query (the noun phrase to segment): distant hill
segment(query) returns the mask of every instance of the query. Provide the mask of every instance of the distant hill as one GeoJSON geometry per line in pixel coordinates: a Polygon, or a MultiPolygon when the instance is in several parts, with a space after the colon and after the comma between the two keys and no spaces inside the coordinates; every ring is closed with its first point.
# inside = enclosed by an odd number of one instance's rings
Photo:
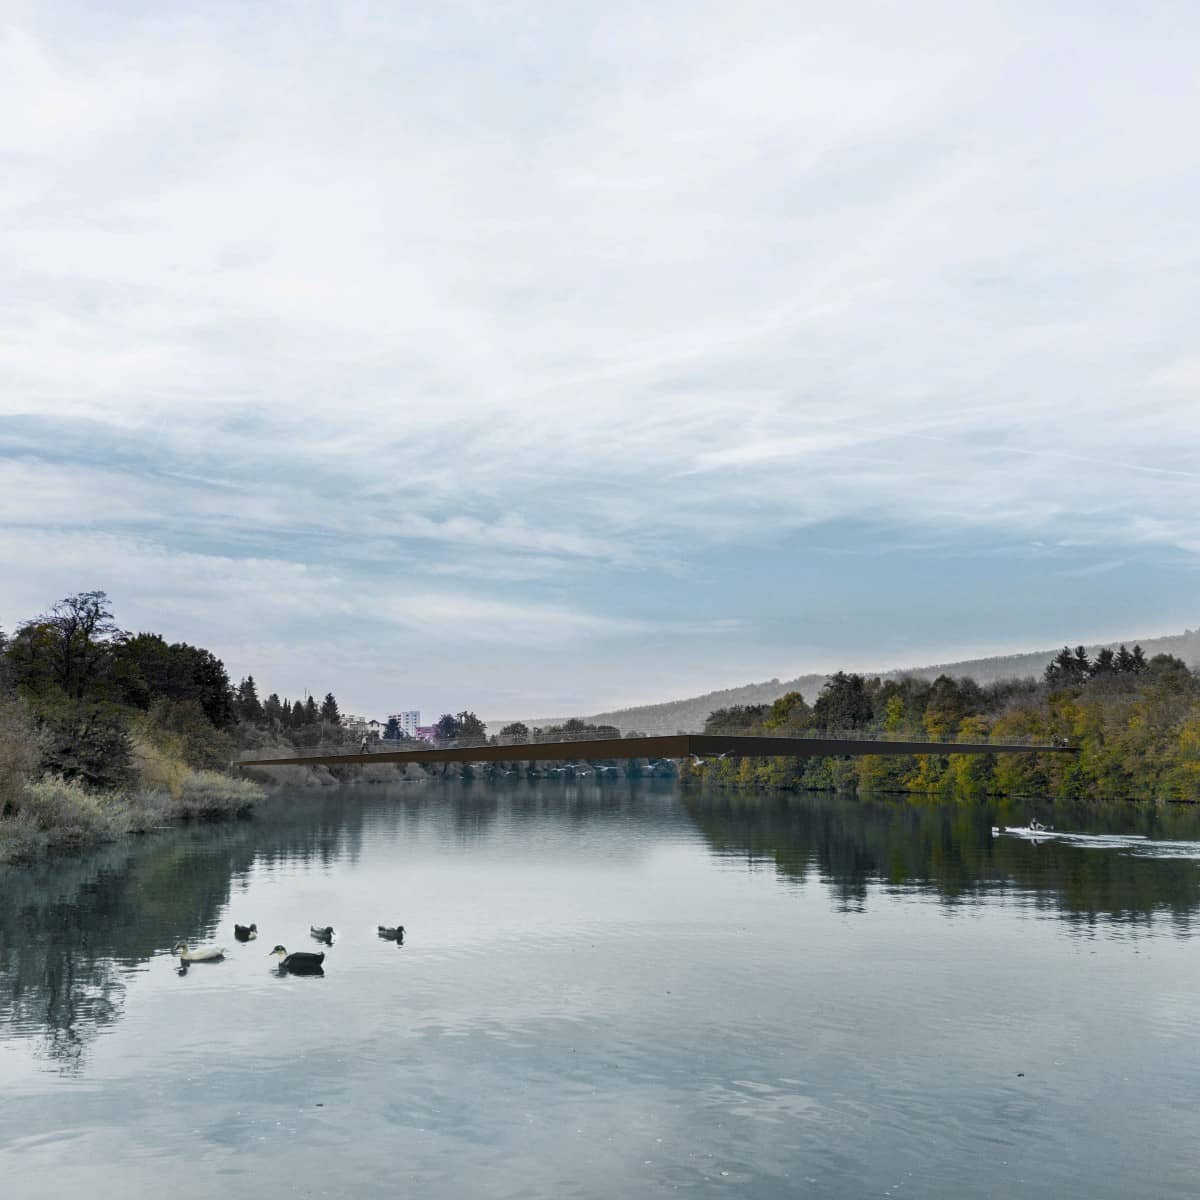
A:
{"type": "MultiPolygon", "coordinates": [[[[809,673],[784,682],[776,679],[692,697],[594,714],[583,718],[591,723],[615,725],[624,734],[635,731],[651,735],[700,730],[711,711],[727,706],[769,703],[790,691],[800,691],[809,702],[813,701],[829,676],[809,673]]],[[[885,678],[906,675],[932,679],[943,673],[953,677],[970,677],[983,684],[1003,679],[1039,676],[1061,647],[1048,650],[877,672],[863,672],[885,678]]],[[[1126,645],[1140,644],[1148,657],[1163,653],[1175,655],[1194,667],[1200,665],[1200,629],[1162,637],[1124,640],[1126,645]]],[[[563,722],[563,717],[524,720],[530,726],[545,726],[563,722]]],[[[1088,651],[1093,655],[1104,645],[1115,649],[1120,642],[1091,644],[1088,651]]],[[[502,723],[492,723],[490,730],[495,733],[502,723]]]]}

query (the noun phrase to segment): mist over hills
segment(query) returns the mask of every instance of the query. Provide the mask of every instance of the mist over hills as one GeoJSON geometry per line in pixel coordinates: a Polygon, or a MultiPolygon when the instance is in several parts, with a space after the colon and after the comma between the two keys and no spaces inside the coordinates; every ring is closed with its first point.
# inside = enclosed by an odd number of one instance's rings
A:
{"type": "MultiPolygon", "coordinates": [[[[774,679],[692,697],[586,715],[582,718],[591,723],[615,725],[624,735],[634,731],[650,735],[700,730],[711,711],[728,706],[770,703],[790,691],[800,691],[811,704],[829,676],[813,673],[786,680],[774,679]]],[[[1004,679],[1040,676],[1060,647],[1054,649],[875,672],[861,673],[882,678],[894,678],[906,675],[931,679],[943,674],[955,677],[971,677],[983,685],[1004,679]]],[[[1192,666],[1200,665],[1200,628],[1162,637],[1123,639],[1126,645],[1141,644],[1148,658],[1161,653],[1176,655],[1192,666]]],[[[524,720],[530,727],[560,724],[567,716],[524,720]]],[[[1106,646],[1116,649],[1120,642],[1088,644],[1090,655],[1106,646]]],[[[489,732],[497,732],[501,723],[492,723],[489,732]]]]}

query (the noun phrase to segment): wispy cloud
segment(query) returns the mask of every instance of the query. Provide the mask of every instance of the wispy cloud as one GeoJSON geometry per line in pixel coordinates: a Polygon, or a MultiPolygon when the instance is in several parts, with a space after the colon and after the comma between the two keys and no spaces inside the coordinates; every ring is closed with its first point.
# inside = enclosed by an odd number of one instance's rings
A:
{"type": "MultiPolygon", "coordinates": [[[[253,577],[256,618],[272,577],[301,603],[279,602],[274,622],[320,613],[329,639],[350,651],[365,620],[437,641],[448,613],[475,648],[480,691],[513,689],[511,659],[481,651],[488,639],[602,641],[607,662],[670,671],[654,639],[679,636],[726,681],[794,648],[773,639],[776,592],[809,587],[794,539],[829,526],[887,526],[902,544],[1013,544],[1067,538],[1095,546],[1102,563],[1200,555],[1188,517],[1200,504],[1195,313],[1200,296],[1195,153],[1186,116],[1198,108],[1184,12],[1169,27],[1127,13],[1002,12],[941,2],[921,9],[835,12],[825,6],[621,5],[592,13],[538,5],[523,18],[450,3],[422,15],[315,9],[282,22],[272,10],[107,15],[69,4],[18,7],[0,40],[0,519],[17,573],[0,591],[0,619],[9,622],[76,586],[126,584],[203,627],[211,604],[253,577]],[[705,639],[724,621],[725,651],[705,639]]],[[[822,580],[831,621],[862,586],[849,566],[822,580]]],[[[585,657],[529,664],[523,686],[545,696],[549,675],[587,670],[585,657]]],[[[1096,562],[1066,564],[1096,591],[1122,574],[1096,562]]]]}

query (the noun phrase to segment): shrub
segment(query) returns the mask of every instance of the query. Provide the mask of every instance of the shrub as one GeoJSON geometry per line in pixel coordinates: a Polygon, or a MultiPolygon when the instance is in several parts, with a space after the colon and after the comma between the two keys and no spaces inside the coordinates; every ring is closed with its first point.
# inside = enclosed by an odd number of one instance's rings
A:
{"type": "Polygon", "coordinates": [[[249,780],[230,777],[214,771],[198,771],[190,774],[183,781],[179,799],[174,805],[180,819],[213,820],[245,815],[263,795],[263,789],[249,780]]]}
{"type": "Polygon", "coordinates": [[[92,788],[103,790],[116,790],[129,786],[134,780],[131,742],[119,714],[100,705],[72,704],[63,706],[45,716],[46,740],[42,757],[42,768],[50,774],[78,780],[92,788]]]}
{"type": "Polygon", "coordinates": [[[192,769],[210,769],[225,764],[234,755],[234,739],[214,727],[198,702],[162,698],[154,701],[147,713],[135,722],[135,728],[143,741],[148,741],[170,756],[180,759],[192,769]]]}
{"type": "Polygon", "coordinates": [[[0,702],[0,816],[18,810],[26,781],[34,774],[40,760],[42,749],[42,740],[32,724],[24,707],[17,701],[0,702]]]}
{"type": "Polygon", "coordinates": [[[126,799],[119,796],[107,796],[88,791],[76,781],[53,776],[26,785],[20,801],[20,815],[50,835],[54,843],[84,843],[105,840],[126,832],[129,826],[126,799]]]}
{"type": "Polygon", "coordinates": [[[181,794],[183,783],[190,773],[187,764],[169,749],[139,731],[133,736],[133,756],[139,779],[143,787],[153,792],[165,792],[176,798],[181,794]]]}
{"type": "Polygon", "coordinates": [[[32,815],[22,812],[0,819],[0,864],[29,862],[45,854],[50,844],[50,837],[41,829],[32,815]]]}
{"type": "Polygon", "coordinates": [[[185,812],[180,798],[163,789],[144,788],[127,798],[129,832],[141,834],[167,827],[172,824],[189,818],[190,814],[185,812]]]}

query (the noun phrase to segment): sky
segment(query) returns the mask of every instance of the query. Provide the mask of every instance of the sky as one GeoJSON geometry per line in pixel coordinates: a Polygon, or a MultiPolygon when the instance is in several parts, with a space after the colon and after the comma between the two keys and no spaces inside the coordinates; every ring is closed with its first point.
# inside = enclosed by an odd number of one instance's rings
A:
{"type": "Polygon", "coordinates": [[[1182,630],[1200,616],[1200,73],[1194,69],[1200,9],[1190,3],[727,3],[93,4],[8,0],[0,6],[0,627],[9,630],[71,592],[105,589],[121,626],[206,646],[266,693],[334,692],[348,712],[473,710],[488,718],[571,715],[840,666],[867,669],[1182,630]]]}

